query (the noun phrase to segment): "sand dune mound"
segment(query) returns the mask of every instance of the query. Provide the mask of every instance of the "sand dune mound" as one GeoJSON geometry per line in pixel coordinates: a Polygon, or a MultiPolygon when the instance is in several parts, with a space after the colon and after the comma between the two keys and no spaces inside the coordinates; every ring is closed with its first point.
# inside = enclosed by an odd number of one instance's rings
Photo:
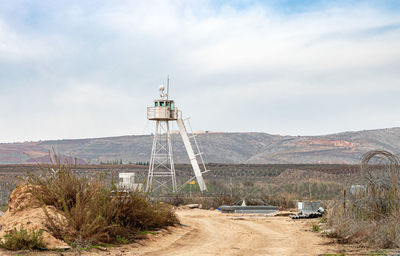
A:
{"type": "MultiPolygon", "coordinates": [[[[14,190],[10,196],[9,207],[4,216],[0,217],[0,237],[4,237],[5,233],[11,231],[15,228],[19,229],[21,225],[28,230],[43,230],[43,239],[48,249],[59,249],[70,248],[66,243],[56,238],[49,233],[46,227],[47,218],[43,207],[39,200],[38,201],[34,195],[33,197],[32,191],[36,192],[40,191],[40,187],[28,185],[21,185],[14,190]]],[[[51,216],[57,215],[56,210],[53,206],[45,206],[45,208],[51,216]]]]}

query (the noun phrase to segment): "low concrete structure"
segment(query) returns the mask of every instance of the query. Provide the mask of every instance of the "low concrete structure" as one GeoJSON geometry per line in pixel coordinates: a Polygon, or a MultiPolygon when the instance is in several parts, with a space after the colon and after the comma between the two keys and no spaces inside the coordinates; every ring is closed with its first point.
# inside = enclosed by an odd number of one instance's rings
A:
{"type": "Polygon", "coordinates": [[[142,188],[143,184],[139,183],[135,183],[135,173],[119,173],[119,183],[118,185],[120,189],[133,191],[138,190],[142,190],[142,188]]]}

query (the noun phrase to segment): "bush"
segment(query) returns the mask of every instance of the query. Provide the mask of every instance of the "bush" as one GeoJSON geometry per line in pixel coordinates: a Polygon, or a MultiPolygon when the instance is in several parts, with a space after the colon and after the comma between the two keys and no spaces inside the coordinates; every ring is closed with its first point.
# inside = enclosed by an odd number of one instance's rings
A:
{"type": "Polygon", "coordinates": [[[130,240],[136,239],[142,230],[158,229],[177,224],[178,220],[169,205],[158,203],[151,204],[145,194],[138,191],[121,191],[113,184],[108,187],[101,175],[90,179],[78,173],[73,165],[63,164],[58,161],[50,166],[43,169],[44,173],[40,176],[30,174],[26,182],[34,187],[33,193],[45,205],[54,206],[59,214],[51,215],[45,211],[47,218],[47,227],[52,235],[74,246],[84,246],[96,243],[118,243],[121,237],[130,240]]]}
{"type": "Polygon", "coordinates": [[[43,241],[43,235],[42,237],[43,230],[39,230],[37,231],[33,230],[30,232],[24,228],[22,224],[19,230],[16,228],[12,231],[6,234],[3,239],[0,243],[0,247],[10,250],[32,250],[39,249],[47,247],[46,246],[43,241]]]}
{"type": "Polygon", "coordinates": [[[399,205],[391,203],[390,197],[385,198],[373,197],[366,195],[360,198],[355,198],[346,202],[346,208],[342,202],[338,202],[328,211],[327,220],[328,227],[333,230],[332,235],[338,238],[341,242],[346,243],[351,242],[364,244],[380,248],[400,248],[400,221],[400,210],[399,205]]]}

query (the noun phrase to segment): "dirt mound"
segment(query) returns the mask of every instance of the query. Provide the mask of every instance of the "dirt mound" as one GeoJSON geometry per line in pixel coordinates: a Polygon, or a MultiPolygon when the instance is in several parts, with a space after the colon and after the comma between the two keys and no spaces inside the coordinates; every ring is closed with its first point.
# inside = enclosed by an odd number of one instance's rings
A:
{"type": "MultiPolygon", "coordinates": [[[[5,233],[11,231],[15,228],[19,229],[21,225],[28,230],[43,230],[43,239],[48,249],[60,249],[71,248],[64,242],[57,239],[48,232],[46,225],[47,218],[41,203],[33,196],[32,191],[36,192],[41,191],[39,187],[23,185],[25,186],[19,186],[11,193],[10,198],[9,207],[4,216],[0,217],[0,237],[4,237],[5,233]]],[[[49,215],[53,216],[57,215],[56,210],[53,206],[44,206],[49,215]]]]}

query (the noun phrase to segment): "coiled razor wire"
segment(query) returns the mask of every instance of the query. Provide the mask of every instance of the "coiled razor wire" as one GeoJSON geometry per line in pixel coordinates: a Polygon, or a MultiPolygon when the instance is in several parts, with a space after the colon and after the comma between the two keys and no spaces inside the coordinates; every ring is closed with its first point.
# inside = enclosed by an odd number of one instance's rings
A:
{"type": "Polygon", "coordinates": [[[373,188],[379,187],[382,189],[394,189],[398,187],[399,173],[399,158],[395,155],[387,151],[383,150],[373,150],[364,154],[361,161],[361,176],[363,180],[368,187],[373,188]]]}

